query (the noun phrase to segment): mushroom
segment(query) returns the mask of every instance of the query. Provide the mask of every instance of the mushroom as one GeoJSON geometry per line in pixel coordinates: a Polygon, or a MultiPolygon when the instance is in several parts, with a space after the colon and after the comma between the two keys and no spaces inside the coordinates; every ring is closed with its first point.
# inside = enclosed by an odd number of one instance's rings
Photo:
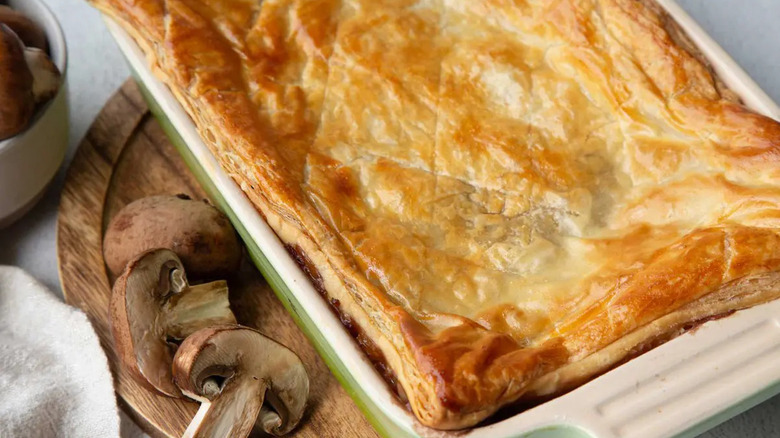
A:
{"type": "Polygon", "coordinates": [[[110,303],[110,319],[115,346],[122,362],[140,384],[169,396],[180,397],[181,393],[172,380],[171,367],[173,356],[178,343],[197,330],[213,325],[236,323],[235,317],[229,306],[227,285],[225,281],[217,281],[205,284],[189,285],[182,263],[175,253],[167,249],[157,249],[143,254],[130,262],[113,287],[110,303]]]}
{"type": "Polygon", "coordinates": [[[309,391],[309,380],[305,369],[299,357],[289,349],[251,328],[235,325],[210,327],[200,330],[188,337],[181,345],[175,356],[173,366],[174,379],[184,395],[203,403],[182,437],[246,437],[254,430],[260,429],[274,435],[282,435],[291,431],[302,418],[309,391]]]}
{"type": "Polygon", "coordinates": [[[106,231],[104,243],[104,258],[109,269],[115,276],[124,269],[125,264],[139,253],[156,248],[169,248],[179,256],[188,272],[194,278],[223,278],[238,269],[242,253],[238,238],[227,217],[214,207],[205,202],[195,201],[184,195],[176,196],[155,196],[140,199],[127,205],[113,218],[106,231]]]}
{"type": "Polygon", "coordinates": [[[0,24],[0,140],[12,137],[25,129],[33,115],[35,104],[33,92],[33,76],[25,61],[23,45],[14,32],[5,25],[0,24]]]}
{"type": "Polygon", "coordinates": [[[36,48],[25,48],[24,55],[28,67],[33,75],[33,92],[35,103],[40,104],[48,101],[55,96],[60,86],[61,78],[60,72],[56,66],[44,51],[36,48]]]}
{"type": "Polygon", "coordinates": [[[12,9],[7,6],[0,5],[0,23],[4,24],[17,34],[25,46],[37,48],[45,52],[48,50],[47,38],[45,33],[41,27],[21,13],[12,9]]]}

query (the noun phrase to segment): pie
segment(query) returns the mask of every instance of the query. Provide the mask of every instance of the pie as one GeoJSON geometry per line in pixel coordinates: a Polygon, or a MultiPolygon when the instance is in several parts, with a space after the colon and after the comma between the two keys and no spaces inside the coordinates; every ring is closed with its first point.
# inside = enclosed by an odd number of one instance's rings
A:
{"type": "Polygon", "coordinates": [[[780,297],[780,124],[744,107],[670,18],[652,0],[362,0],[90,0],[123,26],[146,53],[153,69],[192,117],[203,140],[350,326],[373,359],[387,368],[390,379],[421,423],[440,430],[472,427],[508,404],[551,397],[571,389],[703,321],[780,297]]]}

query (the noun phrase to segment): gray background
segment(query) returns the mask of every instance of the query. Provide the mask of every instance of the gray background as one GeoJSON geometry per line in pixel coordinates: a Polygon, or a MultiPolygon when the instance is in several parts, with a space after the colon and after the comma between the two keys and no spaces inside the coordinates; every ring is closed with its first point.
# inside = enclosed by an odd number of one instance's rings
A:
{"type": "MultiPolygon", "coordinates": [[[[82,0],[44,0],[51,6],[63,26],[69,48],[69,63],[68,81],[70,89],[71,122],[70,145],[66,163],[70,161],[77,145],[104,103],[128,76],[128,68],[96,12],[82,0]]],[[[748,73],[775,101],[780,102],[780,0],[677,0],[700,24],[748,73]]],[[[21,266],[57,293],[61,294],[57,269],[55,242],[56,213],[64,174],[63,168],[42,201],[22,220],[8,229],[0,231],[0,263],[21,266]]],[[[702,435],[709,438],[724,437],[780,437],[780,395],[702,435]]],[[[124,417],[123,435],[129,437],[142,434],[124,417]]]]}

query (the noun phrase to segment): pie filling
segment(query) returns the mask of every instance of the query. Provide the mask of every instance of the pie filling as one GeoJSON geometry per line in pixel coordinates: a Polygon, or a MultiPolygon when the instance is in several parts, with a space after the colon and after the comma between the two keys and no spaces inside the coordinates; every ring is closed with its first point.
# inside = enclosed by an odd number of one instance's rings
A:
{"type": "Polygon", "coordinates": [[[154,70],[189,113],[207,145],[284,242],[304,256],[330,300],[382,357],[421,423],[442,430],[473,426],[508,404],[562,393],[604,372],[655,341],[673,336],[691,323],[778,298],[775,273],[780,265],[780,124],[744,108],[713,74],[677,27],[649,0],[487,0],[483,1],[423,0],[90,0],[124,27],[148,56],[154,70]]]}

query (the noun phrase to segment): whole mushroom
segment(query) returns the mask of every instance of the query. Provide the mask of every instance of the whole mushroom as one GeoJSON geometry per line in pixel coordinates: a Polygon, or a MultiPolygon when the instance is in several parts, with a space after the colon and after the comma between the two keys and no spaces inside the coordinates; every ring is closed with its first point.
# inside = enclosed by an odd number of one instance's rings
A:
{"type": "Polygon", "coordinates": [[[219,324],[233,324],[237,321],[229,306],[227,285],[225,280],[190,286],[182,263],[175,253],[167,249],[157,249],[143,254],[128,263],[123,273],[115,282],[110,301],[110,322],[116,350],[122,362],[138,382],[149,388],[174,397],[180,397],[181,393],[173,381],[171,367],[175,350],[180,342],[201,328],[219,324]]]}
{"type": "Polygon", "coordinates": [[[0,141],[13,136],[24,130],[32,118],[35,106],[35,100],[33,92],[33,76],[25,60],[24,48],[22,43],[13,31],[4,25],[0,23],[0,141]]]}
{"type": "Polygon", "coordinates": [[[178,350],[174,359],[173,368],[175,382],[186,396],[201,402],[201,407],[182,437],[214,438],[219,437],[247,437],[254,429],[275,435],[282,435],[291,431],[302,418],[308,396],[309,382],[306,371],[299,357],[289,349],[251,328],[234,325],[203,328],[185,339],[178,350]]]}
{"type": "Polygon", "coordinates": [[[169,248],[177,254],[190,275],[195,278],[225,278],[238,268],[242,252],[238,238],[227,217],[214,207],[205,202],[192,200],[183,194],[176,196],[153,196],[134,201],[123,208],[112,220],[107,229],[104,240],[104,257],[109,270],[115,275],[121,272],[129,261],[138,254],[156,248],[169,248]]]}
{"type": "Polygon", "coordinates": [[[0,23],[4,24],[17,34],[26,47],[30,47],[39,49],[45,52],[48,50],[47,38],[45,33],[42,28],[33,21],[21,13],[7,6],[0,5],[0,23]]]}

